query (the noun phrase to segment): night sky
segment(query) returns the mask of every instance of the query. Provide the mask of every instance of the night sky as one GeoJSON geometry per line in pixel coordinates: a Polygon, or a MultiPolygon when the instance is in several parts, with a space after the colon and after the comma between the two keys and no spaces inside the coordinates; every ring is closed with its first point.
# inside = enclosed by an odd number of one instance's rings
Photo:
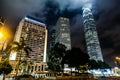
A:
{"type": "MultiPolygon", "coordinates": [[[[14,35],[15,31],[16,28],[19,23],[19,22],[25,15],[30,16],[37,20],[42,22],[45,23],[49,31],[50,32],[55,26],[57,19],[61,16],[69,18],[70,20],[71,37],[72,41],[72,47],[80,47],[82,50],[86,52],[86,48],[85,43],[83,26],[82,19],[82,6],[85,4],[81,1],[85,1],[83,0],[0,0],[0,16],[1,16],[6,19],[6,24],[4,24],[10,28],[13,35],[14,35]]],[[[115,61],[115,56],[119,56],[120,57],[120,16],[120,0],[90,0],[92,5],[92,12],[94,16],[95,22],[96,20],[96,25],[100,43],[103,54],[104,60],[105,61],[111,65],[113,66],[115,61]]]]}

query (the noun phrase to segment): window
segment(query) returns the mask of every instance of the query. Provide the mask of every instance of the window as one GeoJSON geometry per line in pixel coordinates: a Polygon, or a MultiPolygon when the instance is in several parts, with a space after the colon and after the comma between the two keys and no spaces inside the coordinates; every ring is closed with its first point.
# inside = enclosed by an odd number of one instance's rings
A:
{"type": "Polygon", "coordinates": [[[67,26],[67,24],[61,24],[61,26],[67,26]]]}
{"type": "Polygon", "coordinates": [[[62,33],[62,38],[67,37],[68,37],[68,34],[66,33],[62,33]]]}

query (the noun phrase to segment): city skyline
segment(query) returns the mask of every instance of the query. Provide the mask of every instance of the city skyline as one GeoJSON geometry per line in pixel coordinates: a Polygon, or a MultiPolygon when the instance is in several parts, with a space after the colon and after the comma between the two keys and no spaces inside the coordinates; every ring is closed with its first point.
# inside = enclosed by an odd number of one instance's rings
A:
{"type": "MultiPolygon", "coordinates": [[[[13,33],[14,36],[14,34],[17,26],[20,21],[24,16],[29,15],[40,21],[41,21],[46,24],[49,31],[55,26],[57,19],[61,16],[66,17],[70,19],[71,31],[72,46],[79,47],[84,51],[86,51],[85,41],[84,36],[82,14],[82,10],[80,4],[81,3],[77,3],[74,1],[79,1],[77,0],[73,1],[73,3],[70,2],[73,0],[53,0],[55,1],[49,0],[40,0],[32,1],[34,0],[24,1],[18,1],[18,0],[11,2],[8,0],[1,0],[0,3],[1,10],[0,12],[0,16],[4,17],[6,19],[6,23],[5,25],[9,26],[9,27],[13,33]]],[[[119,34],[120,26],[120,7],[119,5],[120,1],[118,0],[94,0],[94,5],[92,9],[92,13],[93,13],[96,24],[98,35],[101,44],[102,54],[103,52],[104,61],[114,66],[115,56],[120,56],[120,49],[119,51],[120,43],[120,32],[119,34]]]]}

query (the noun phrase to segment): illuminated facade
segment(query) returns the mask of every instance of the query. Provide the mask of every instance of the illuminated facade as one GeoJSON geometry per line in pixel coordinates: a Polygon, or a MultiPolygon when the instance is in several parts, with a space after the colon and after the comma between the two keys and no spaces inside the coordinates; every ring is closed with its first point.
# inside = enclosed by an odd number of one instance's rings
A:
{"type": "Polygon", "coordinates": [[[55,43],[59,42],[60,43],[66,46],[68,51],[68,49],[71,49],[71,45],[70,32],[70,28],[69,19],[68,18],[60,17],[57,22],[56,27],[55,31],[56,29],[55,36],[55,43]]]}
{"type": "Polygon", "coordinates": [[[87,48],[88,53],[90,57],[90,59],[93,59],[97,61],[98,60],[103,61],[103,58],[101,50],[100,45],[98,38],[97,32],[96,29],[95,21],[94,21],[92,13],[90,9],[91,8],[83,8],[83,17],[84,29],[86,42],[87,48]]]}
{"type": "MultiPolygon", "coordinates": [[[[35,63],[33,65],[29,66],[28,66],[27,70],[29,67],[29,71],[32,72],[36,71],[35,67],[36,68],[37,67],[42,68],[44,67],[45,69],[46,64],[46,60],[47,44],[47,32],[46,25],[40,22],[27,17],[23,18],[25,19],[22,19],[18,26],[15,34],[14,41],[15,41],[19,42],[21,37],[23,37],[27,46],[28,46],[34,51],[30,52],[29,57],[30,58],[26,58],[25,55],[25,53],[22,53],[22,58],[20,59],[24,59],[28,61],[29,62],[35,63]]],[[[18,54],[16,59],[15,57],[16,55],[15,53],[11,53],[10,58],[10,60],[18,59],[19,55],[18,54]]],[[[43,69],[38,69],[41,70],[45,70],[43,69]]]]}

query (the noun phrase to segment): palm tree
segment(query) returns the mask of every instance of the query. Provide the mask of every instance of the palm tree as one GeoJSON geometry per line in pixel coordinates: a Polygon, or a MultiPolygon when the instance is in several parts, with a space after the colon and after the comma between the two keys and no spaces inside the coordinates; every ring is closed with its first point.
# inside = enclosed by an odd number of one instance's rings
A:
{"type": "Polygon", "coordinates": [[[16,51],[17,53],[18,56],[19,54],[18,61],[16,67],[16,77],[18,73],[18,72],[21,59],[21,57],[24,51],[28,57],[29,52],[33,51],[32,50],[29,46],[26,45],[23,37],[21,37],[20,40],[20,42],[18,42],[14,41],[12,44],[12,46],[10,50],[12,51],[16,51]]]}
{"type": "Polygon", "coordinates": [[[20,64],[19,68],[21,68],[23,74],[26,73],[28,62],[25,60],[24,60],[20,62],[20,64]]]}
{"type": "Polygon", "coordinates": [[[0,74],[3,74],[3,80],[5,80],[5,75],[8,74],[13,70],[11,64],[9,62],[9,58],[8,60],[9,56],[9,46],[6,46],[8,47],[4,50],[2,49],[0,50],[0,54],[2,57],[0,63],[0,74]]]}
{"type": "Polygon", "coordinates": [[[5,80],[5,75],[9,74],[9,72],[10,74],[12,70],[13,70],[11,65],[10,64],[8,59],[6,58],[7,59],[3,59],[0,63],[0,74],[3,74],[3,80],[5,80]]]}

